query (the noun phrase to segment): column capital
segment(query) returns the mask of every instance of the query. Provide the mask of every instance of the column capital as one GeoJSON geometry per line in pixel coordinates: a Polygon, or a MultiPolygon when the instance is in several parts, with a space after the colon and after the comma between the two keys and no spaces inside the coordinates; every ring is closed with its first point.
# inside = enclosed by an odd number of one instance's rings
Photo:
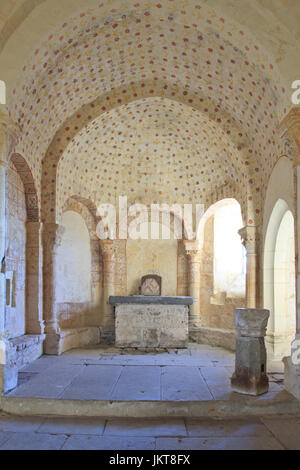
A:
{"type": "Polygon", "coordinates": [[[195,258],[200,258],[201,251],[200,249],[199,242],[194,240],[183,240],[185,251],[187,255],[187,256],[195,258]]]}
{"type": "Polygon", "coordinates": [[[108,240],[101,240],[100,243],[102,254],[107,258],[113,260],[115,256],[115,253],[116,249],[114,241],[112,240],[106,239],[108,240]]]}
{"type": "Polygon", "coordinates": [[[258,227],[256,226],[249,226],[251,225],[241,228],[238,232],[241,238],[242,243],[246,249],[248,253],[256,253],[259,240],[259,234],[258,227]]]}

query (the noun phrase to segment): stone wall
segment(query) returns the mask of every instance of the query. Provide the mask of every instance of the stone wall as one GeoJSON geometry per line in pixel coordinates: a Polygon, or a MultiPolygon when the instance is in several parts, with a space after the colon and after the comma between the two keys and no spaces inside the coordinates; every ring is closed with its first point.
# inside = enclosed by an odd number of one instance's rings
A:
{"type": "Polygon", "coordinates": [[[128,295],[138,294],[138,290],[142,276],[148,274],[159,274],[162,278],[162,295],[166,295],[173,296],[177,294],[177,240],[127,240],[127,285],[128,295]]]}
{"type": "Polygon", "coordinates": [[[10,304],[6,306],[6,324],[5,329],[8,333],[9,337],[16,337],[25,334],[25,277],[26,267],[25,263],[26,255],[26,214],[25,193],[24,186],[12,162],[7,172],[7,204],[6,208],[7,218],[6,266],[6,274],[11,291],[10,304]]]}
{"type": "Polygon", "coordinates": [[[59,283],[56,287],[57,291],[56,296],[57,301],[58,323],[61,328],[70,328],[81,327],[88,323],[87,315],[91,306],[91,272],[92,268],[91,263],[91,254],[90,237],[83,218],[78,214],[72,211],[68,211],[63,214],[61,224],[65,229],[60,246],[57,253],[57,266],[59,283]]]}

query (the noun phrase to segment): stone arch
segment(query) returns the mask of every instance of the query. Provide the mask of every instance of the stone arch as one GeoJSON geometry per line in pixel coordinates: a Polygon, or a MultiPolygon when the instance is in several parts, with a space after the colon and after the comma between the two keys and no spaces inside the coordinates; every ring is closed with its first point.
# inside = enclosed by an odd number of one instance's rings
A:
{"type": "Polygon", "coordinates": [[[295,235],[294,218],[287,202],[283,199],[278,199],[274,207],[268,222],[264,245],[263,270],[263,299],[264,307],[270,310],[270,316],[268,328],[268,333],[266,341],[272,360],[280,363],[283,356],[289,353],[290,345],[295,333],[296,312],[295,249],[295,235]],[[284,278],[284,272],[288,267],[293,273],[293,285],[287,285],[288,280],[284,278]],[[290,303],[283,305],[285,301],[285,293],[281,290],[286,287],[293,298],[290,303]],[[290,263],[290,255],[294,258],[294,262],[290,263]],[[290,248],[293,251],[289,254],[286,250],[290,248]],[[291,236],[293,240],[291,245],[291,236]],[[289,318],[292,314],[293,318],[289,318]]]}
{"type": "Polygon", "coordinates": [[[103,270],[103,264],[100,241],[97,236],[96,232],[97,220],[96,209],[94,204],[91,200],[87,200],[78,196],[74,195],[65,202],[62,212],[73,211],[81,215],[87,227],[90,239],[91,261],[91,272],[92,294],[92,301],[94,305],[98,305],[101,301],[101,289],[103,270]]]}
{"type": "MultiPolygon", "coordinates": [[[[200,221],[199,225],[197,228],[197,238],[200,249],[203,245],[204,240],[203,238],[204,232],[204,228],[205,224],[209,218],[213,216],[216,210],[220,207],[221,207],[229,201],[233,201],[239,204],[239,205],[241,209],[241,205],[240,203],[236,198],[232,197],[228,197],[219,200],[212,204],[205,212],[203,216],[200,221]]],[[[242,213],[243,224],[245,221],[242,213]]]]}
{"type": "Polygon", "coordinates": [[[39,213],[39,202],[36,188],[34,180],[32,173],[28,164],[23,156],[17,153],[13,153],[10,158],[10,160],[13,164],[17,171],[23,183],[25,190],[26,207],[27,215],[27,222],[39,222],[40,218],[39,213]]]}
{"type": "Polygon", "coordinates": [[[9,160],[13,165],[23,184],[25,197],[26,217],[25,229],[26,237],[26,247],[25,252],[26,256],[25,267],[25,333],[30,334],[43,334],[42,293],[42,256],[41,229],[38,197],[34,180],[32,173],[27,162],[23,156],[16,153],[12,153],[9,160]]]}
{"type": "Polygon", "coordinates": [[[186,105],[206,114],[208,118],[215,122],[218,127],[225,137],[231,141],[239,162],[239,168],[243,168],[245,172],[245,178],[249,177],[249,173],[255,162],[251,158],[251,165],[245,164],[247,154],[246,149],[252,154],[248,137],[241,133],[240,124],[235,122],[234,117],[224,115],[222,121],[217,115],[214,104],[209,100],[195,95],[193,100],[193,91],[190,89],[187,97],[185,92],[172,84],[167,82],[144,82],[131,83],[129,89],[127,86],[123,86],[98,98],[94,101],[83,106],[70,117],[57,132],[50,145],[43,161],[42,178],[42,218],[45,219],[55,221],[56,213],[56,183],[58,163],[65,150],[72,139],[85,127],[92,121],[104,113],[116,108],[122,104],[126,104],[148,97],[166,97],[172,100],[186,105]],[[243,155],[240,151],[243,146],[243,155]]]}

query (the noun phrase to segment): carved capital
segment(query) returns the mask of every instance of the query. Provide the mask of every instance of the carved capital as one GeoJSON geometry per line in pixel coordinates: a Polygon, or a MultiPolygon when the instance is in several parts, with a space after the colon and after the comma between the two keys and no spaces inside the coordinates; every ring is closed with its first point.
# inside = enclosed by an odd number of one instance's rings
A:
{"type": "Polygon", "coordinates": [[[184,240],[184,244],[185,252],[189,259],[194,262],[200,262],[201,255],[201,251],[199,247],[199,245],[197,241],[184,240]]]}
{"type": "Polygon", "coordinates": [[[114,241],[110,240],[101,240],[100,245],[101,245],[101,249],[104,259],[107,261],[111,260],[112,261],[115,259],[116,255],[116,247],[114,241]]]}
{"type": "Polygon", "coordinates": [[[256,253],[258,246],[259,241],[259,237],[258,228],[255,226],[246,226],[241,229],[238,232],[241,238],[242,243],[246,249],[248,253],[256,253]]]}

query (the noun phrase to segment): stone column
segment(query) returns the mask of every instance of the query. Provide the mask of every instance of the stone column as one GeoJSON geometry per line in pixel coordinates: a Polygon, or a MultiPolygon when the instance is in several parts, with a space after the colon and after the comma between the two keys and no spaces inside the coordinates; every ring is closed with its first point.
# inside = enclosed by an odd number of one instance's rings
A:
{"type": "Polygon", "coordinates": [[[16,145],[19,133],[19,129],[11,120],[4,105],[0,105],[0,393],[16,387],[18,371],[14,365],[7,362],[7,351],[9,346],[6,335],[5,326],[6,296],[5,258],[6,242],[6,181],[7,169],[10,155],[12,154],[16,145]]]}
{"type": "Polygon", "coordinates": [[[56,355],[60,353],[60,349],[59,345],[60,339],[60,333],[57,321],[56,302],[56,286],[59,281],[57,278],[56,261],[57,253],[57,249],[61,242],[63,231],[63,227],[53,223],[44,223],[42,235],[43,243],[43,303],[45,327],[45,332],[46,336],[44,344],[44,350],[45,354],[49,354],[56,355]]]}
{"type": "Polygon", "coordinates": [[[281,123],[280,128],[281,135],[292,148],[294,156],[294,171],[295,193],[295,242],[296,264],[296,336],[291,346],[291,356],[284,358],[285,374],[284,381],[286,389],[300,400],[300,257],[300,171],[300,106],[293,108],[281,123]]]}
{"type": "Polygon", "coordinates": [[[103,333],[104,339],[109,341],[113,340],[114,334],[114,313],[113,306],[108,303],[109,297],[115,295],[115,275],[116,253],[114,241],[110,240],[102,240],[101,245],[103,261],[103,323],[102,321],[103,329],[103,333]]]}
{"type": "Polygon", "coordinates": [[[201,325],[200,304],[200,286],[201,274],[200,270],[201,262],[201,253],[199,249],[198,243],[195,241],[184,240],[184,244],[185,248],[188,259],[188,290],[189,296],[193,297],[194,301],[190,307],[190,311],[189,324],[190,328],[196,328],[201,325]]]}
{"type": "Polygon", "coordinates": [[[246,226],[239,230],[239,235],[241,236],[242,242],[246,249],[247,253],[247,261],[246,284],[246,304],[248,308],[256,308],[258,299],[258,254],[259,246],[258,239],[258,230],[256,226],[246,226]]]}
{"type": "Polygon", "coordinates": [[[27,222],[26,227],[26,306],[26,334],[37,334],[39,335],[44,333],[43,309],[42,298],[42,265],[41,230],[42,224],[39,222],[27,222]]]}
{"type": "Polygon", "coordinates": [[[266,393],[269,387],[269,382],[267,374],[267,361],[266,350],[264,340],[266,333],[267,324],[270,312],[264,309],[235,309],[235,319],[237,332],[236,349],[235,371],[232,377],[231,382],[233,391],[244,394],[255,395],[260,395],[266,393]]]}

